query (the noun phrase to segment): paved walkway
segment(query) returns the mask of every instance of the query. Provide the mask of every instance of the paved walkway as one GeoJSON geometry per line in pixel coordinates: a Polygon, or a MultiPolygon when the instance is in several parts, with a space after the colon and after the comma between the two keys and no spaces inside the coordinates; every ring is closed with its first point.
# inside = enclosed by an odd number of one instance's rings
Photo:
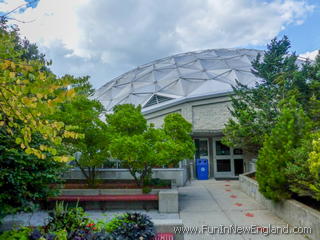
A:
{"type": "MultiPolygon", "coordinates": [[[[285,222],[272,214],[271,212],[244,193],[240,189],[238,181],[224,181],[208,180],[206,181],[194,181],[188,186],[179,188],[180,216],[185,226],[189,227],[206,225],[211,226],[218,226],[222,225],[227,226],[231,225],[246,226],[256,225],[261,226],[268,226],[268,224],[275,226],[286,226],[285,222]]],[[[204,239],[233,240],[258,240],[262,239],[273,240],[307,240],[303,235],[271,235],[267,236],[250,234],[240,235],[212,235],[208,234],[185,234],[185,240],[200,240],[204,239]]]]}

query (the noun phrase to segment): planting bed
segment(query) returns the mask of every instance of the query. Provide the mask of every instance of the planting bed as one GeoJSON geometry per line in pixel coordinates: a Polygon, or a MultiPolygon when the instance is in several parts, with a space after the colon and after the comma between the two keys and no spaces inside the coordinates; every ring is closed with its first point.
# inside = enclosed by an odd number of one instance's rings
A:
{"type": "Polygon", "coordinates": [[[259,191],[259,186],[257,182],[251,176],[255,174],[252,172],[240,175],[239,180],[241,189],[250,196],[254,198],[258,202],[262,204],[273,213],[288,223],[293,226],[311,227],[312,233],[308,237],[313,240],[320,240],[320,212],[304,204],[293,199],[284,200],[279,202],[275,202],[271,200],[265,198],[259,191]]]}

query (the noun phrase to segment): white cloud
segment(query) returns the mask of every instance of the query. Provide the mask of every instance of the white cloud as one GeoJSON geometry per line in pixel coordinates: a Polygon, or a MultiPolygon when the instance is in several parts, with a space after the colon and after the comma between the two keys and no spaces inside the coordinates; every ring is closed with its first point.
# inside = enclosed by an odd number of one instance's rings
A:
{"type": "MultiPolygon", "coordinates": [[[[57,0],[41,0],[35,9],[30,8],[23,13],[17,13],[13,16],[26,21],[36,19],[32,23],[20,24],[21,32],[31,40],[37,43],[54,62],[53,68],[57,73],[86,74],[91,75],[94,86],[100,86],[112,78],[131,68],[149,61],[175,53],[200,49],[215,48],[239,47],[265,44],[290,24],[302,24],[308,13],[313,12],[313,7],[303,0],[277,0],[273,1],[241,0],[152,0],[57,0]]],[[[7,0],[0,4],[0,9],[7,3],[13,1],[20,2],[17,0],[7,0]]]]}
{"type": "Polygon", "coordinates": [[[311,51],[298,55],[301,57],[305,58],[309,58],[311,60],[315,60],[316,56],[320,53],[320,49],[318,50],[311,51]]]}

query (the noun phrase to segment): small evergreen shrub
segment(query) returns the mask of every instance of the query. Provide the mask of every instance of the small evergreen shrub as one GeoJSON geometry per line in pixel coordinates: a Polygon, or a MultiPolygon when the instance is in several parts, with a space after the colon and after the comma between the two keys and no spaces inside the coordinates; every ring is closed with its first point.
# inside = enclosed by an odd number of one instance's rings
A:
{"type": "Polygon", "coordinates": [[[289,198],[291,195],[289,183],[288,179],[286,175],[286,170],[289,164],[294,162],[294,155],[297,148],[301,146],[301,141],[310,130],[310,121],[302,109],[301,109],[293,98],[287,105],[283,107],[277,123],[273,129],[270,136],[267,136],[262,148],[259,152],[257,164],[256,178],[259,184],[259,189],[262,194],[269,199],[278,200],[289,198]]]}
{"type": "Polygon", "coordinates": [[[316,141],[319,137],[319,133],[315,133],[317,134],[306,135],[301,146],[294,152],[294,161],[289,163],[288,164],[285,173],[289,183],[289,187],[291,191],[301,197],[309,197],[318,201],[320,201],[320,187],[319,170],[315,175],[312,171],[314,165],[311,163],[318,162],[312,158],[316,156],[313,154],[317,151],[315,147],[316,141]]]}

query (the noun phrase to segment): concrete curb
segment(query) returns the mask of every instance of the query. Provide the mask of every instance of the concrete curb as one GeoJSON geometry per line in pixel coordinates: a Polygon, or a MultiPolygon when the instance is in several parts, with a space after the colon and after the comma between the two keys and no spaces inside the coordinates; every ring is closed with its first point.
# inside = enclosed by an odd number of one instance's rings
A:
{"type": "Polygon", "coordinates": [[[164,190],[159,192],[159,208],[158,208],[160,213],[178,213],[179,211],[179,205],[178,196],[179,194],[177,190],[164,190]]]}

